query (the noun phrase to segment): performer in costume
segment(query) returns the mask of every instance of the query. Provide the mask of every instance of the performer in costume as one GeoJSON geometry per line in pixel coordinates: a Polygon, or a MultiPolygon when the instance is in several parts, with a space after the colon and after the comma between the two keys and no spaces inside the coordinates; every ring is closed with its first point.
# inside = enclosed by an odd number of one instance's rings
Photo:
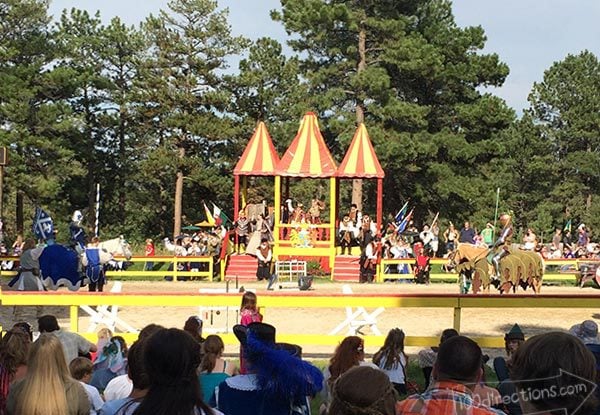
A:
{"type": "Polygon", "coordinates": [[[365,248],[364,252],[361,256],[360,261],[360,276],[359,283],[372,283],[374,279],[376,272],[376,267],[380,256],[381,250],[381,240],[379,236],[377,236],[369,242],[365,248]]]}
{"type": "Polygon", "coordinates": [[[69,225],[69,230],[71,242],[78,254],[82,254],[84,252],[86,244],[86,236],[85,231],[81,225],[83,219],[83,215],[80,210],[76,210],[72,216],[72,220],[69,225]]]}
{"type": "Polygon", "coordinates": [[[500,280],[500,263],[501,259],[509,255],[512,242],[513,229],[512,225],[511,216],[507,214],[502,214],[499,219],[503,227],[499,237],[494,246],[494,248],[501,247],[503,248],[492,258],[492,263],[494,268],[495,274],[492,278],[496,280],[500,280]]]}
{"type": "Polygon", "coordinates": [[[258,259],[257,278],[258,281],[264,280],[269,280],[271,274],[270,272],[272,256],[272,251],[267,239],[262,239],[260,246],[256,249],[256,255],[258,259]]]}
{"type": "Polygon", "coordinates": [[[102,293],[105,279],[104,265],[114,258],[112,255],[99,247],[100,239],[96,236],[92,238],[91,242],[86,248],[82,257],[82,263],[86,268],[86,276],[89,280],[89,291],[93,292],[97,291],[102,293]]]}

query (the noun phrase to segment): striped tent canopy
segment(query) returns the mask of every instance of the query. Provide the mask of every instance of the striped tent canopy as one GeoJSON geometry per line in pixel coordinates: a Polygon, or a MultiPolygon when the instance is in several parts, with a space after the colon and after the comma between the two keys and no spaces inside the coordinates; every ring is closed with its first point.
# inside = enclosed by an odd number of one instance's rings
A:
{"type": "Polygon", "coordinates": [[[276,171],[279,176],[323,178],[328,177],[334,177],[337,170],[337,166],[326,145],[319,129],[317,117],[313,112],[307,112],[304,117],[297,134],[277,166],[276,171]]]}
{"type": "Polygon", "coordinates": [[[347,152],[337,171],[337,176],[347,178],[384,178],[385,174],[378,160],[365,125],[362,122],[357,129],[347,152]]]}
{"type": "Polygon", "coordinates": [[[260,121],[257,126],[244,151],[240,159],[234,169],[234,176],[238,175],[255,176],[271,176],[275,175],[275,168],[279,162],[279,158],[277,154],[270,135],[264,122],[260,121]]]}

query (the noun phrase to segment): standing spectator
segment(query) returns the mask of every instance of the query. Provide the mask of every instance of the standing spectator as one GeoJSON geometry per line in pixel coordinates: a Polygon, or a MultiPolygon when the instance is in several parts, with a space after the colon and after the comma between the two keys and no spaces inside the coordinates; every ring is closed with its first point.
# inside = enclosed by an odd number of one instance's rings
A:
{"type": "Polygon", "coordinates": [[[481,235],[483,239],[483,243],[489,247],[493,246],[494,240],[493,242],[494,234],[494,226],[490,223],[488,221],[485,228],[481,231],[481,235]]]}
{"type": "Polygon", "coordinates": [[[197,372],[200,362],[200,345],[181,329],[173,328],[169,329],[161,329],[148,338],[144,346],[144,356],[143,365],[147,372],[150,385],[146,394],[135,411],[135,415],[164,415],[179,414],[192,415],[196,414],[211,415],[216,413],[202,400],[201,389],[198,379],[197,372]]]}
{"type": "Polygon", "coordinates": [[[473,228],[471,228],[470,224],[467,220],[466,222],[465,220],[463,228],[460,230],[458,242],[464,243],[475,244],[475,238],[476,234],[473,228]]]}
{"type": "Polygon", "coordinates": [[[214,391],[217,386],[228,377],[236,375],[239,371],[235,363],[229,362],[222,358],[224,350],[224,344],[221,338],[217,335],[209,335],[202,346],[202,351],[203,357],[200,366],[200,373],[199,378],[204,401],[209,402],[214,401],[214,391]]]}
{"type": "Polygon", "coordinates": [[[83,357],[74,358],[69,365],[69,369],[71,376],[83,386],[88,397],[91,408],[90,415],[96,415],[103,406],[104,402],[97,388],[89,384],[92,376],[93,369],[93,365],[90,359],[83,357]]]}
{"type": "Polygon", "coordinates": [[[56,317],[52,315],[43,315],[38,320],[38,328],[40,333],[50,333],[56,336],[60,340],[64,354],[66,365],[70,364],[70,362],[80,354],[84,355],[88,353],[97,351],[96,345],[90,342],[83,337],[76,333],[64,331],[59,327],[56,317]]]}
{"type": "Polygon", "coordinates": [[[258,264],[256,276],[258,281],[265,280],[269,280],[271,275],[270,269],[271,271],[272,251],[270,245],[267,239],[262,239],[260,244],[256,251],[256,255],[258,260],[258,264]]]}
{"type": "Polygon", "coordinates": [[[449,226],[444,233],[444,239],[446,243],[446,251],[449,252],[453,252],[456,247],[455,245],[459,235],[452,222],[450,222],[449,226]]]}
{"type": "Polygon", "coordinates": [[[32,344],[29,356],[27,374],[24,379],[12,385],[8,396],[7,409],[9,414],[30,415],[37,414],[86,415],[90,413],[90,404],[83,386],[71,377],[64,356],[64,352],[59,339],[54,335],[42,333],[38,339],[32,344]]]}
{"type": "Polygon", "coordinates": [[[437,257],[439,249],[439,233],[440,231],[438,223],[434,223],[431,228],[430,231],[431,236],[431,240],[429,244],[432,252],[433,257],[437,257]]]}
{"type": "Polygon", "coordinates": [[[523,249],[530,251],[532,251],[536,248],[537,242],[537,237],[535,233],[533,232],[532,228],[527,228],[526,234],[525,234],[523,238],[523,242],[524,244],[523,249]]]}
{"type": "Polygon", "coordinates": [[[104,267],[106,263],[113,259],[113,255],[100,248],[100,239],[96,236],[94,236],[86,248],[82,258],[82,264],[86,269],[85,274],[89,281],[89,291],[93,292],[97,291],[102,293],[105,282],[105,272],[104,267]]]}
{"type": "Polygon", "coordinates": [[[561,242],[562,244],[562,232],[560,228],[556,228],[552,240],[552,248],[556,251],[562,252],[561,242]]]}
{"type": "Polygon", "coordinates": [[[423,394],[410,396],[396,405],[396,415],[434,414],[448,414],[467,413],[475,415],[488,415],[505,414],[501,411],[493,409],[477,402],[473,399],[472,390],[480,379],[482,370],[482,353],[480,347],[472,340],[463,336],[455,336],[441,344],[433,370],[433,377],[435,381],[423,394]]]}
{"type": "Polygon", "coordinates": [[[567,229],[564,234],[563,237],[562,241],[563,245],[563,251],[566,247],[571,253],[573,250],[573,246],[572,235],[570,229],[567,229]]]}
{"type": "Polygon", "coordinates": [[[580,248],[586,248],[590,241],[589,242],[589,237],[588,232],[586,227],[583,223],[579,225],[578,230],[578,234],[577,247],[580,248]]]}
{"type": "Polygon", "coordinates": [[[368,367],[359,367],[351,368],[343,374],[335,384],[332,393],[332,400],[328,415],[395,415],[395,407],[396,399],[393,388],[388,378],[381,371],[368,367]]]}
{"type": "MultiPolygon", "coordinates": [[[[155,247],[152,239],[148,238],[145,242],[145,256],[148,257],[154,257],[155,255],[155,247]]],[[[153,262],[148,260],[145,264],[144,269],[145,271],[149,271],[153,270],[153,262]]]]}
{"type": "Polygon", "coordinates": [[[515,352],[511,374],[516,387],[521,407],[524,414],[533,413],[544,413],[589,414],[596,413],[598,400],[593,396],[596,385],[596,362],[593,354],[577,339],[569,334],[561,332],[551,332],[531,337],[515,352]],[[547,393],[550,391],[558,391],[555,393],[547,393]]]}
{"type": "Polygon", "coordinates": [[[433,236],[430,230],[430,229],[429,225],[425,224],[424,226],[423,224],[423,230],[420,232],[419,237],[424,246],[428,249],[432,247],[431,246],[430,244],[433,236]]]}
{"type": "Polygon", "coordinates": [[[406,384],[406,375],[405,370],[408,360],[404,350],[404,344],[405,334],[400,328],[394,328],[389,331],[383,346],[379,350],[373,357],[373,363],[379,367],[388,377],[398,394],[403,395],[407,393],[406,384]]]}
{"type": "MultiPolygon", "coordinates": [[[[12,245],[12,255],[17,257],[20,256],[24,249],[25,242],[22,234],[18,234],[16,239],[12,245]]],[[[34,242],[34,248],[35,246],[35,240],[34,242]]]]}
{"type": "Polygon", "coordinates": [[[308,396],[313,396],[320,390],[323,379],[321,372],[314,366],[301,360],[301,348],[296,345],[276,343],[276,332],[275,327],[262,323],[253,323],[248,326],[236,325],[233,329],[234,333],[240,342],[248,361],[249,373],[228,378],[219,385],[216,393],[217,401],[217,409],[228,415],[262,415],[275,414],[298,415],[311,413],[308,401],[308,396]]]}
{"type": "Polygon", "coordinates": [[[28,355],[31,345],[31,339],[23,330],[14,327],[4,335],[0,341],[0,415],[6,415],[6,402],[11,384],[24,378],[27,372],[27,363],[28,355]]]}

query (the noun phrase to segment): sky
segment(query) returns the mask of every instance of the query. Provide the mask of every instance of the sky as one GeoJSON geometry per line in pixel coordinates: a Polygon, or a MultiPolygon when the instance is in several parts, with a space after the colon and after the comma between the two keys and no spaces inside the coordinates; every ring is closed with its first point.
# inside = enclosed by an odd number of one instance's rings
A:
{"type": "MultiPolygon", "coordinates": [[[[510,67],[510,74],[501,88],[494,88],[489,91],[501,97],[519,114],[528,106],[527,97],[534,83],[542,81],[544,72],[555,62],[563,60],[568,54],[577,54],[586,49],[600,57],[600,1],[596,0],[453,0],[453,11],[457,25],[461,27],[482,25],[488,40],[484,49],[484,53],[495,53],[510,67]]],[[[267,36],[285,42],[287,35],[281,24],[270,19],[269,10],[281,8],[279,0],[218,0],[219,8],[228,7],[233,35],[243,35],[252,39],[267,36]]],[[[75,7],[93,12],[99,9],[103,19],[107,21],[118,15],[126,23],[137,24],[151,13],[155,14],[162,8],[166,9],[167,0],[101,0],[51,0],[50,13],[58,17],[63,9],[75,7]]]]}

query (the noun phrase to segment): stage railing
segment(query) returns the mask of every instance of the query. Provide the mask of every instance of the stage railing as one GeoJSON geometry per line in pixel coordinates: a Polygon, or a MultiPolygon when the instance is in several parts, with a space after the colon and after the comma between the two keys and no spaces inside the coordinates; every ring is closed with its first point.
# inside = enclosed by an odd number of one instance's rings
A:
{"type": "MultiPolygon", "coordinates": [[[[453,313],[453,327],[459,331],[462,323],[462,310],[468,308],[497,308],[506,309],[527,308],[552,309],[563,308],[596,309],[600,308],[600,295],[544,295],[540,296],[526,295],[454,295],[440,294],[436,295],[418,294],[377,295],[357,294],[351,296],[340,294],[321,295],[314,293],[307,294],[301,293],[261,293],[261,310],[268,322],[268,312],[282,308],[343,308],[348,307],[383,308],[445,308],[453,313]]],[[[239,307],[240,293],[224,294],[205,294],[175,293],[165,294],[149,293],[29,292],[0,292],[0,301],[3,306],[67,306],[70,311],[70,330],[95,341],[96,333],[81,333],[79,329],[79,306],[84,305],[94,306],[103,305],[154,307],[198,307],[222,306],[239,307]]],[[[285,331],[278,331],[278,340],[305,346],[336,346],[345,336],[332,336],[320,333],[312,334],[299,334],[285,331]]],[[[406,338],[405,345],[410,346],[435,346],[439,341],[438,337],[413,335],[406,338]]],[[[483,347],[504,347],[503,337],[484,337],[472,336],[483,347]]],[[[382,346],[385,336],[366,335],[367,346],[382,346]]],[[[226,344],[238,344],[235,338],[230,332],[221,335],[226,344]]],[[[137,337],[137,333],[127,333],[123,335],[129,343],[137,337]]],[[[386,332],[388,328],[382,327],[382,332],[386,332]]],[[[337,322],[332,321],[332,327],[337,322]]]]}

